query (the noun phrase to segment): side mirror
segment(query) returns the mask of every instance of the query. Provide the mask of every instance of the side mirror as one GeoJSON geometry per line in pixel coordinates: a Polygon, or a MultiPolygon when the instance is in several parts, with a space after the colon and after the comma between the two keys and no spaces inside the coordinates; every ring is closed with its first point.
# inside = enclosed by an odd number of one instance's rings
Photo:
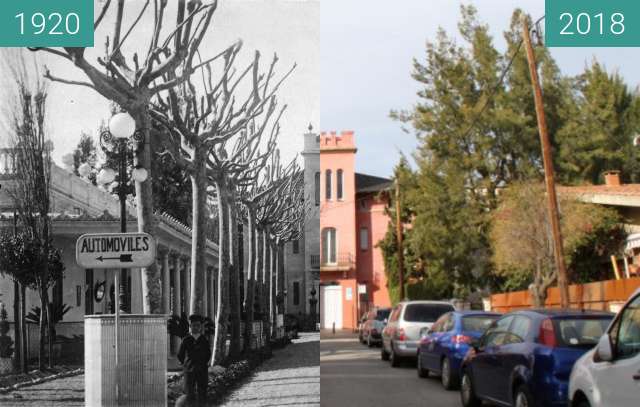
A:
{"type": "Polygon", "coordinates": [[[477,353],[480,349],[481,344],[481,340],[477,338],[473,338],[470,343],[470,347],[474,349],[477,353]]]}
{"type": "Polygon", "coordinates": [[[609,334],[604,334],[600,339],[596,348],[595,354],[597,361],[602,361],[609,362],[613,360],[613,351],[611,341],[609,334]]]}

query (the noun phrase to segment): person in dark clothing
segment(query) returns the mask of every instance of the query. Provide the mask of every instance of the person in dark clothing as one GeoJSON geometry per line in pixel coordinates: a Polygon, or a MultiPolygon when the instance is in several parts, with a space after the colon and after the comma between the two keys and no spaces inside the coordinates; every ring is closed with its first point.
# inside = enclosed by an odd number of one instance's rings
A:
{"type": "Polygon", "coordinates": [[[208,376],[208,363],[211,356],[211,351],[209,342],[203,333],[203,318],[199,315],[192,315],[189,317],[190,327],[190,333],[184,337],[180,346],[177,357],[183,367],[184,390],[187,401],[191,405],[197,402],[204,404],[206,400],[208,376]]]}

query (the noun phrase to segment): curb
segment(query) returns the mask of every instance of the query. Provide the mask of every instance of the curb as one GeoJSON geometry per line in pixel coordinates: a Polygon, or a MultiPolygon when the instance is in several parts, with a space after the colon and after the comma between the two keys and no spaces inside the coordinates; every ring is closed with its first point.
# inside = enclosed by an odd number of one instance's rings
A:
{"type": "Polygon", "coordinates": [[[84,373],[84,367],[58,373],[43,377],[34,378],[30,380],[14,384],[14,385],[4,387],[0,387],[0,394],[6,394],[24,387],[28,387],[42,383],[62,378],[74,376],[84,373]]]}

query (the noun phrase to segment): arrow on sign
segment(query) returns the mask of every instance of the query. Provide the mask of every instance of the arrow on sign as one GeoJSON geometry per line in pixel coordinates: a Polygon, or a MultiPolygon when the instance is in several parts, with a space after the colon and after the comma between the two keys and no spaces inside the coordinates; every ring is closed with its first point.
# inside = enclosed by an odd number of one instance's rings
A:
{"type": "Polygon", "coordinates": [[[100,256],[96,258],[98,260],[102,262],[105,260],[118,260],[121,262],[133,262],[132,255],[133,254],[121,254],[120,256],[116,257],[106,257],[100,256]]]}

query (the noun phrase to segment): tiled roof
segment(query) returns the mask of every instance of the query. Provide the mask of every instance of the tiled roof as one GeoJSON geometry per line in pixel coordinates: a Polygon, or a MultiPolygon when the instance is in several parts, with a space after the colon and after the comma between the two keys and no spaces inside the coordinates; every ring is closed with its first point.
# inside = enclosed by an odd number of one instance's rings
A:
{"type": "Polygon", "coordinates": [[[393,183],[390,179],[358,173],[356,173],[355,176],[356,192],[358,193],[377,192],[385,190],[390,188],[393,183]]]}
{"type": "Polygon", "coordinates": [[[594,185],[572,186],[558,186],[557,192],[561,194],[582,195],[604,195],[627,196],[640,197],[640,184],[624,184],[622,185],[613,186],[607,185],[594,185]]]}

